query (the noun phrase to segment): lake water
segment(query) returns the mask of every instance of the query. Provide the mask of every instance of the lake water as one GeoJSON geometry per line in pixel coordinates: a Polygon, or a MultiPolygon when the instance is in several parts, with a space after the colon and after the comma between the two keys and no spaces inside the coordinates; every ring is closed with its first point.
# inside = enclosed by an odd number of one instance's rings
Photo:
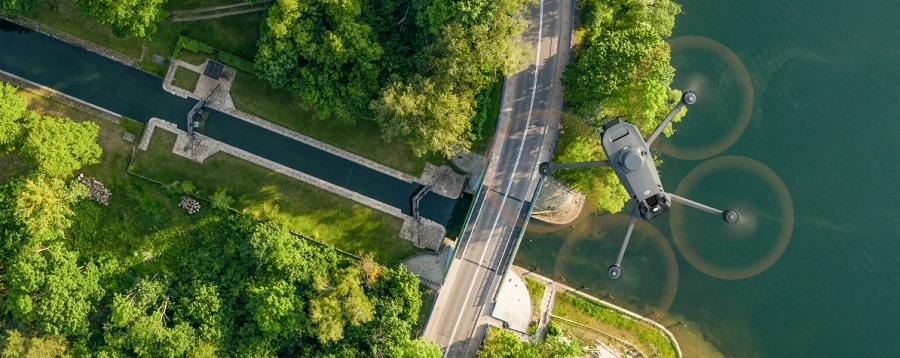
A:
{"type": "Polygon", "coordinates": [[[900,101],[898,97],[900,86],[900,1],[883,0],[856,3],[845,1],[793,1],[681,0],[684,14],[678,16],[671,44],[676,87],[697,91],[699,99],[676,128],[677,134],[659,145],[665,189],[722,208],[735,207],[743,214],[739,226],[725,227],[715,216],[682,209],[638,226],[623,263],[623,278],[612,282],[605,272],[616,256],[627,220],[625,216],[588,216],[562,229],[532,222],[519,250],[517,264],[554,276],[596,295],[606,295],[665,322],[685,318],[725,355],[741,357],[802,357],[897,356],[900,352],[900,259],[900,225],[894,204],[900,192],[895,186],[900,173],[900,101]]]}

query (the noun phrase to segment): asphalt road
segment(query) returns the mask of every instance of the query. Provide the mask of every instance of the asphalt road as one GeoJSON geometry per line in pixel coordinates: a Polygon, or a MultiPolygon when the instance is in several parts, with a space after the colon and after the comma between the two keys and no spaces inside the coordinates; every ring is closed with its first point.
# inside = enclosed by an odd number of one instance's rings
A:
{"type": "Polygon", "coordinates": [[[570,50],[572,0],[543,0],[532,6],[526,17],[529,26],[522,40],[531,45],[534,58],[518,72],[506,79],[501,113],[488,167],[480,190],[445,281],[439,293],[424,333],[425,338],[442,345],[448,357],[474,357],[484,337],[488,323],[503,324],[490,316],[494,306],[494,299],[503,274],[511,262],[514,248],[526,221],[526,217],[537,183],[537,167],[540,162],[548,160],[558,132],[562,106],[560,78],[570,50]]]}

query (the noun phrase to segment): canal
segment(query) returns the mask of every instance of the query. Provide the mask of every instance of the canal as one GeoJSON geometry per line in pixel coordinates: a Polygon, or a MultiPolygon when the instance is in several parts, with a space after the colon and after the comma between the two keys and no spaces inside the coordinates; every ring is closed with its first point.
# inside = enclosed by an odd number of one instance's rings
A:
{"type": "MultiPolygon", "coordinates": [[[[155,117],[175,123],[185,131],[185,116],[197,100],[177,97],[163,90],[161,78],[56,39],[0,19],[0,69],[90,103],[144,123],[155,117]]],[[[410,183],[254,125],[224,113],[210,109],[204,134],[217,140],[400,209],[404,214],[411,214],[411,199],[422,186],[417,183],[410,183]]],[[[467,206],[466,200],[454,200],[429,192],[420,203],[421,215],[443,225],[450,223],[456,205],[467,206]]],[[[457,215],[465,210],[457,208],[457,215]]]]}

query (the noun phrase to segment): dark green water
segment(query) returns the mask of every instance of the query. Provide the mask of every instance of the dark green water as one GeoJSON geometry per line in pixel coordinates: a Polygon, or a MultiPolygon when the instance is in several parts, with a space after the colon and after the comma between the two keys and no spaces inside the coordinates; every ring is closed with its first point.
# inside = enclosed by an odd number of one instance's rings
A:
{"type": "Polygon", "coordinates": [[[560,230],[531,222],[516,263],[565,278],[572,285],[598,295],[607,294],[646,313],[665,311],[691,320],[723,353],[739,357],[890,357],[900,355],[900,221],[894,206],[900,195],[895,183],[900,175],[900,102],[897,94],[900,89],[900,1],[715,1],[681,0],[684,13],[677,18],[672,44],[677,87],[695,90],[700,96],[671,139],[664,143],[662,175],[667,191],[687,195],[715,206],[740,208],[743,226],[727,228],[706,215],[685,210],[670,213],[650,223],[659,231],[640,226],[625,257],[623,278],[613,283],[604,273],[617,252],[625,225],[622,219],[599,218],[560,230]],[[722,153],[715,153],[744,115],[749,115],[746,127],[722,153]],[[782,182],[791,199],[784,199],[777,183],[782,182]],[[681,227],[673,226],[671,216],[681,216],[681,227]],[[712,155],[708,158],[689,160],[673,158],[712,155]],[[688,178],[692,188],[676,191],[688,178]],[[792,225],[788,239],[781,235],[792,225]]]}
{"type": "MultiPolygon", "coordinates": [[[[197,101],[176,97],[162,89],[162,79],[42,34],[28,30],[0,19],[0,69],[144,123],[154,116],[175,123],[184,130],[186,114],[197,101]]],[[[411,214],[411,199],[422,186],[417,183],[410,183],[373,169],[361,165],[217,111],[210,109],[204,135],[342,187],[398,208],[404,213],[411,214]]],[[[447,226],[456,206],[466,209],[471,199],[457,201],[432,193],[424,196],[420,203],[421,215],[447,226]]]]}

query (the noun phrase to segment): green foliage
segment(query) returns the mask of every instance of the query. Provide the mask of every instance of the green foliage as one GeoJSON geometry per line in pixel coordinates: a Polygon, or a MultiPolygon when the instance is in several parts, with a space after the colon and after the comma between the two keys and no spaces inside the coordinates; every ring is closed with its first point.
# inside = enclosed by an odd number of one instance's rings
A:
{"type": "Polygon", "coordinates": [[[603,323],[619,329],[629,331],[635,334],[640,342],[647,344],[653,347],[658,355],[662,357],[675,357],[675,350],[673,344],[660,332],[656,328],[643,324],[636,320],[626,316],[599,302],[591,300],[587,300],[570,294],[566,294],[557,296],[558,304],[554,309],[554,314],[565,315],[561,312],[557,312],[557,309],[563,309],[562,306],[568,306],[567,310],[574,310],[580,313],[594,318],[603,323]]]}
{"type": "Polygon", "coordinates": [[[68,352],[68,341],[62,335],[37,335],[30,337],[23,336],[17,329],[7,330],[5,339],[0,346],[0,357],[7,358],[32,358],[63,357],[68,352]]]}
{"type": "Polygon", "coordinates": [[[64,177],[72,175],[74,171],[86,165],[98,163],[102,150],[95,140],[98,134],[99,127],[92,122],[77,123],[67,118],[62,118],[44,116],[28,121],[21,151],[25,159],[31,164],[35,166],[37,172],[53,177],[64,177]]]}
{"type": "Polygon", "coordinates": [[[403,138],[417,156],[421,156],[433,151],[449,157],[468,147],[472,140],[470,119],[474,114],[470,99],[458,95],[446,88],[439,87],[430,79],[415,74],[407,84],[396,80],[386,89],[381,98],[373,102],[371,107],[375,114],[375,120],[380,124],[384,138],[388,141],[398,138],[403,138]]]}
{"type": "Polygon", "coordinates": [[[0,82],[0,150],[8,146],[13,146],[17,143],[21,136],[23,131],[22,121],[27,112],[27,102],[24,96],[16,94],[17,88],[10,84],[4,82],[0,82]]]}
{"type": "Polygon", "coordinates": [[[552,357],[576,357],[583,354],[581,346],[577,340],[558,336],[550,336],[544,341],[537,341],[527,342],[522,340],[517,334],[507,330],[491,327],[482,345],[477,354],[478,358],[510,358],[529,357],[533,358],[552,357]]]}
{"type": "MultiPolygon", "coordinates": [[[[614,118],[621,118],[637,126],[642,133],[648,133],[656,128],[680,97],[680,92],[669,88],[674,76],[674,70],[669,63],[669,48],[662,38],[670,35],[679,6],[670,0],[659,0],[651,3],[635,0],[585,0],[579,10],[581,29],[586,34],[563,75],[567,108],[576,117],[566,119],[556,154],[558,162],[607,160],[599,146],[599,126],[614,118]]],[[[613,213],[621,210],[630,198],[610,168],[571,169],[560,173],[560,179],[574,188],[585,193],[589,200],[597,204],[597,209],[613,213]]],[[[683,110],[675,116],[673,123],[678,122],[687,110],[683,110]]],[[[670,124],[663,133],[670,136],[674,131],[670,124]]]]}
{"type": "Polygon", "coordinates": [[[511,331],[499,329],[491,327],[487,336],[477,354],[478,358],[541,358],[540,346],[536,344],[531,344],[524,342],[521,338],[511,331]]]}
{"type": "Polygon", "coordinates": [[[172,54],[173,59],[177,58],[180,53],[181,49],[186,49],[195,53],[203,53],[211,55],[215,49],[211,46],[207,44],[197,40],[190,38],[186,36],[179,36],[175,47],[172,54]]]}
{"type": "MultiPolygon", "coordinates": [[[[589,201],[595,203],[596,209],[612,213],[621,211],[629,196],[613,171],[607,167],[598,168],[582,168],[559,171],[556,177],[577,190],[585,194],[589,201]]],[[[560,133],[554,161],[564,163],[568,162],[601,161],[607,159],[600,146],[599,134],[584,122],[573,118],[566,118],[563,123],[563,129],[560,133]]]]}
{"type": "Polygon", "coordinates": [[[94,18],[99,22],[111,26],[112,32],[116,37],[121,38],[131,36],[149,38],[157,31],[156,24],[164,19],[168,14],[161,8],[167,0],[75,0],[81,12],[94,18]]]}
{"type": "Polygon", "coordinates": [[[38,1],[34,0],[0,0],[0,13],[5,13],[11,15],[17,15],[26,13],[30,11],[38,1]]]}
{"type": "Polygon", "coordinates": [[[212,207],[219,209],[225,210],[229,208],[233,204],[235,200],[231,196],[227,195],[226,190],[217,190],[210,198],[212,207]]]}
{"type": "Polygon", "coordinates": [[[218,59],[224,64],[228,65],[237,69],[252,73],[254,72],[254,63],[250,61],[228,52],[222,51],[218,51],[218,59]]]}
{"type": "Polygon", "coordinates": [[[358,117],[365,114],[365,107],[377,91],[377,80],[379,73],[378,61],[383,51],[374,34],[370,25],[362,21],[361,12],[366,2],[359,0],[336,2],[312,0],[279,0],[269,8],[269,14],[262,27],[256,59],[256,72],[260,77],[269,81],[277,88],[290,88],[300,93],[307,105],[315,107],[320,118],[334,118],[340,121],[351,123],[358,117]]]}
{"type": "Polygon", "coordinates": [[[6,300],[7,308],[13,317],[24,322],[33,323],[39,329],[50,334],[74,335],[87,333],[89,315],[94,312],[94,305],[101,295],[102,290],[98,283],[99,275],[95,264],[78,265],[76,253],[67,250],[59,245],[52,245],[42,250],[25,251],[12,260],[2,276],[3,283],[8,289],[6,300]]]}
{"type": "MultiPolygon", "coordinates": [[[[57,237],[62,236],[64,230],[71,225],[70,217],[74,214],[70,207],[75,202],[88,196],[87,189],[80,183],[74,181],[67,186],[61,179],[39,176],[32,178],[25,178],[12,183],[12,187],[14,199],[9,216],[22,226],[28,234],[36,238],[40,242],[57,237]]],[[[39,243],[32,246],[39,246],[39,243]]]]}
{"type": "Polygon", "coordinates": [[[527,57],[528,50],[516,40],[525,27],[519,14],[526,9],[527,0],[488,1],[444,0],[432,2],[416,1],[409,4],[390,1],[372,3],[356,0],[344,2],[338,10],[331,2],[319,0],[281,0],[271,7],[263,28],[255,63],[256,73],[277,88],[287,88],[299,93],[306,105],[316,109],[318,117],[351,122],[360,117],[367,118],[373,112],[385,140],[402,140],[419,156],[431,153],[449,156],[472,145],[474,126],[481,135],[481,125],[490,121],[492,85],[498,74],[511,74],[527,57]]]}

